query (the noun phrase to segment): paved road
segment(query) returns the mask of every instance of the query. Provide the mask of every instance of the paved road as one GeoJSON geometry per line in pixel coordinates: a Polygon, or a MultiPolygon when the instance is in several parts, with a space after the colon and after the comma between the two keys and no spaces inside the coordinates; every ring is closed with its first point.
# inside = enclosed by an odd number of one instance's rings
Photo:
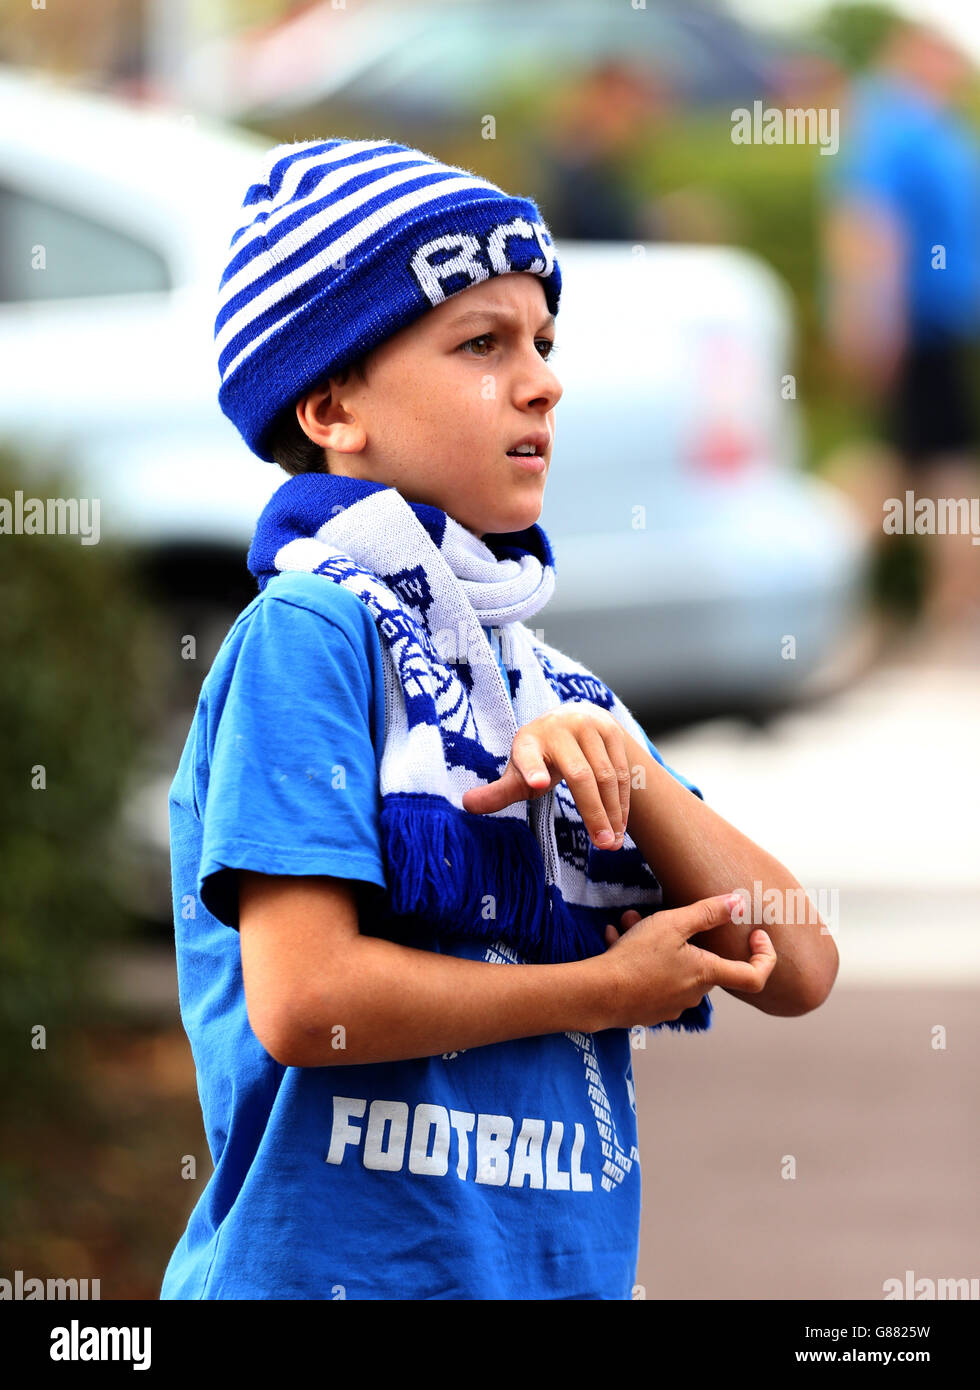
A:
{"type": "Polygon", "coordinates": [[[634,1056],[644,1203],[638,1279],[651,1299],[881,1299],[887,1278],[980,1278],[980,1204],[976,1157],[980,1144],[980,642],[915,649],[884,663],[853,691],[759,733],[718,721],[659,743],[668,762],[700,785],[709,804],[786,864],[805,887],[839,889],[841,972],[823,1008],[800,1019],[773,1019],[716,989],[714,1029],[704,1036],[659,1034],[634,1056]],[[796,1178],[781,1176],[786,1155],[795,1158],[796,1178]]]}
{"type": "Polygon", "coordinates": [[[651,1299],[882,1299],[884,1280],[891,1277],[980,1277],[980,1216],[976,1156],[980,1148],[977,1059],[980,1054],[980,992],[974,989],[840,987],[818,1011],[798,1019],[774,1019],[715,989],[713,1029],[704,1035],[656,1033],[634,1057],[644,1199],[638,1279],[651,1299]],[[945,1050],[932,1047],[936,1024],[946,1029],[945,1050]],[[795,1179],[781,1176],[788,1154],[795,1158],[795,1179]]]}

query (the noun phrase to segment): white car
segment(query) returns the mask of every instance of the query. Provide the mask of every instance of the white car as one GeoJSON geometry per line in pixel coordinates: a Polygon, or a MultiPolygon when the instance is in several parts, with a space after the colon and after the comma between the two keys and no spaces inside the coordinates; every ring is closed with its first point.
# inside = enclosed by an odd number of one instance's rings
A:
{"type": "Polygon", "coordinates": [[[218,283],[241,201],[267,142],[194,119],[130,106],[102,94],[72,89],[7,70],[0,72],[0,217],[4,249],[0,307],[0,433],[16,447],[75,463],[89,496],[101,498],[101,534],[155,545],[175,541],[247,546],[250,525],[281,477],[279,469],[252,456],[217,405],[218,372],[212,343],[218,283]]]}
{"type": "MultiPolygon", "coordinates": [[[[564,386],[542,520],[556,551],[556,596],[538,618],[548,641],[589,665],[643,717],[777,707],[809,691],[852,627],[863,601],[867,542],[836,492],[801,471],[790,300],[765,264],[734,248],[558,242],[563,281],[555,370],[564,386]]],[[[0,72],[0,212],[4,249],[0,306],[0,435],[25,455],[24,491],[42,486],[47,461],[74,465],[83,497],[99,497],[101,535],[129,538],[160,563],[178,547],[208,559],[181,572],[223,576],[230,599],[224,627],[256,591],[244,561],[258,513],[286,474],[251,454],[217,404],[218,373],[212,344],[217,287],[243,195],[269,142],[214,122],[129,106],[115,99],[9,70],[0,72]]]]}
{"type": "Polygon", "coordinates": [[[732,247],[559,243],[563,288],[555,369],[565,389],[556,411],[555,443],[541,521],[556,551],[557,597],[545,613],[548,640],[602,674],[625,700],[651,716],[736,711],[759,715],[792,703],[843,676],[842,653],[853,651],[866,601],[869,554],[865,535],[840,493],[803,469],[791,302],[780,280],[760,259],[732,247]]]}

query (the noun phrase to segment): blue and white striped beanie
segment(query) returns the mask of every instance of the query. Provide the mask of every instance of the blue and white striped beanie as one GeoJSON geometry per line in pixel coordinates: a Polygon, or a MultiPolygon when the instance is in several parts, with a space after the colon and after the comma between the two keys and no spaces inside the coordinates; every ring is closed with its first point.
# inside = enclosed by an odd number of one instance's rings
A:
{"type": "Polygon", "coordinates": [[[247,190],[242,205],[246,216],[230,240],[230,257],[221,279],[215,333],[220,378],[219,403],[255,455],[272,462],[265,436],[277,415],[322,379],[340,370],[453,294],[495,275],[521,270],[541,276],[549,311],[557,314],[562,280],[549,233],[534,201],[509,195],[472,172],[442,163],[420,151],[385,140],[330,139],[277,145],[267,155],[258,178],[247,190]]]}

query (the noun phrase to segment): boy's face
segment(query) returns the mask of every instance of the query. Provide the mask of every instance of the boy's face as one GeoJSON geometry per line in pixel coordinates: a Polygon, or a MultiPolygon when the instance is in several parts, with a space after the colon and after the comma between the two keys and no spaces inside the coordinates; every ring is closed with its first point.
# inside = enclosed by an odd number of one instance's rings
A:
{"type": "Polygon", "coordinates": [[[522,530],[539,519],[554,439],[554,410],[563,390],[547,361],[556,334],[539,277],[522,271],[496,276],[455,294],[376,348],[367,362],[367,383],[355,376],[308,393],[297,407],[298,419],[309,436],[328,450],[330,471],[395,487],[407,500],[437,506],[476,535],[522,530]],[[531,435],[541,435],[540,458],[533,469],[507,452],[531,435]]]}

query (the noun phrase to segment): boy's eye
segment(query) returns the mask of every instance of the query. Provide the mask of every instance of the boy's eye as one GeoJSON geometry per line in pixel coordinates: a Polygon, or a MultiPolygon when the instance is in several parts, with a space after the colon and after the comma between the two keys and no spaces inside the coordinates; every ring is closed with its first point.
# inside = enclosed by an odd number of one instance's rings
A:
{"type": "MultiPolygon", "coordinates": [[[[461,345],[462,348],[471,347],[473,344],[489,342],[493,336],[492,334],[483,334],[468,340],[461,345]]],[[[479,352],[477,355],[481,355],[479,352]]]]}
{"type": "MultiPolygon", "coordinates": [[[[535,341],[540,353],[542,344],[546,350],[541,355],[548,361],[556,350],[555,344],[552,339],[540,338],[535,341]]],[[[490,343],[494,341],[495,335],[491,333],[486,333],[470,339],[459,346],[463,348],[470,348],[473,344],[484,343],[490,343]]],[[[485,355],[478,351],[476,355],[485,355]]]]}

